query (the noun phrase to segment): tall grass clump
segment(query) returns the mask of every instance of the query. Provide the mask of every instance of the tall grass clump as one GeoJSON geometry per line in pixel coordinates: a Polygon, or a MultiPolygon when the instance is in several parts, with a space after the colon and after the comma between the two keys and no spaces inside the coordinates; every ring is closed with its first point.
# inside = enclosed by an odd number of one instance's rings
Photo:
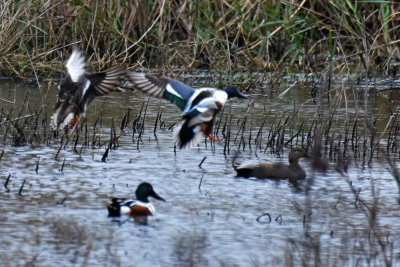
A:
{"type": "Polygon", "coordinates": [[[103,0],[98,1],[4,0],[0,8],[0,56],[1,73],[6,75],[15,74],[22,77],[32,74],[33,67],[41,74],[48,76],[60,68],[62,61],[66,58],[65,51],[71,51],[70,45],[79,45],[92,57],[91,61],[98,69],[115,62],[131,64],[135,67],[155,67],[160,66],[168,68],[177,66],[234,69],[242,70],[255,67],[262,70],[276,69],[303,70],[311,71],[330,61],[334,61],[335,70],[347,72],[357,67],[376,72],[395,72],[399,59],[399,22],[400,4],[394,0],[348,1],[333,0],[329,1],[314,0],[306,1],[278,1],[266,0],[254,2],[248,1],[177,1],[153,0],[149,1],[103,0]]]}

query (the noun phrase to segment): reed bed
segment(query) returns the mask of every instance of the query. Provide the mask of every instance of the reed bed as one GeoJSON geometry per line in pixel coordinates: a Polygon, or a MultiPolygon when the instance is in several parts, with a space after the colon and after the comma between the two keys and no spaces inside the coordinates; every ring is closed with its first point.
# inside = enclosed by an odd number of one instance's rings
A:
{"type": "MultiPolygon", "coordinates": [[[[227,105],[218,116],[214,130],[214,136],[223,138],[224,147],[222,152],[227,156],[239,151],[257,154],[270,153],[281,153],[287,148],[301,146],[316,157],[313,163],[315,167],[325,169],[325,164],[319,160],[335,162],[337,170],[346,171],[349,164],[353,163],[362,168],[370,167],[374,160],[382,160],[387,155],[392,160],[396,160],[400,154],[397,136],[400,128],[396,119],[398,110],[391,115],[374,118],[366,114],[373,112],[374,108],[347,110],[348,103],[346,86],[352,86],[354,79],[344,86],[342,82],[331,85],[331,91],[324,91],[325,81],[314,80],[314,82],[307,81],[299,82],[296,86],[314,88],[317,83],[318,91],[313,100],[312,95],[309,101],[315,101],[316,115],[307,118],[299,117],[298,113],[303,109],[302,105],[281,111],[277,113],[266,108],[261,118],[259,114],[255,114],[254,101],[249,101],[247,107],[238,114],[231,105],[227,105]]],[[[104,130],[103,113],[97,113],[95,118],[84,117],[73,131],[68,128],[55,132],[50,129],[49,122],[52,106],[30,104],[28,89],[22,103],[5,105],[0,111],[0,140],[3,145],[22,146],[55,146],[58,150],[71,149],[80,155],[85,149],[104,149],[104,158],[106,162],[108,151],[119,148],[121,138],[129,138],[138,151],[145,142],[157,141],[158,131],[172,131],[178,122],[172,119],[167,120],[163,113],[162,103],[158,103],[157,114],[148,118],[148,108],[151,98],[139,99],[128,108],[120,110],[119,114],[110,121],[104,130]]],[[[274,76],[258,80],[252,79],[255,86],[264,84],[263,90],[275,90],[274,76]]],[[[354,104],[362,107],[364,100],[362,95],[351,100],[354,104]]],[[[204,148],[215,150],[215,143],[205,139],[204,148]]],[[[210,80],[204,80],[203,83],[209,84],[210,80]]],[[[249,93],[254,93],[253,89],[249,89],[249,93]]],[[[363,91],[358,89],[358,94],[363,91]]],[[[58,152],[55,158],[58,159],[58,152]]]]}
{"type": "Polygon", "coordinates": [[[94,69],[100,69],[113,63],[126,64],[133,68],[162,67],[167,73],[171,67],[224,69],[230,71],[251,69],[266,70],[311,71],[325,67],[327,63],[332,64],[332,70],[338,73],[348,73],[355,70],[377,73],[397,73],[400,54],[399,49],[399,20],[400,6],[397,1],[342,1],[338,0],[284,1],[265,0],[256,2],[246,1],[149,1],[102,0],[98,1],[5,0],[0,7],[0,61],[2,75],[15,75],[26,78],[35,74],[45,77],[57,77],[62,70],[62,63],[74,44],[80,47],[89,55],[94,69]]]}

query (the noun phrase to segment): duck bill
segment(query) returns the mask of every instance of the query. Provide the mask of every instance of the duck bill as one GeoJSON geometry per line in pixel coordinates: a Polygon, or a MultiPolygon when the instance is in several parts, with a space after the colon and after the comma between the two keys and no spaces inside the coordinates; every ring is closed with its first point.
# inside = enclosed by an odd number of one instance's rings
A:
{"type": "Polygon", "coordinates": [[[237,97],[240,98],[245,99],[249,98],[247,96],[239,92],[238,93],[237,97]]]}
{"type": "Polygon", "coordinates": [[[160,200],[166,202],[166,201],[155,192],[153,191],[151,194],[151,196],[158,200],[160,200]]]}

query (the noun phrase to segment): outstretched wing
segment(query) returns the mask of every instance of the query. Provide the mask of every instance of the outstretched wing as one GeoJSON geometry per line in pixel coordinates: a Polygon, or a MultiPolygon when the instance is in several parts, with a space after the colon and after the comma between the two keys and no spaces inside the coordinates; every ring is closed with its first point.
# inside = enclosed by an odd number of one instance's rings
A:
{"type": "Polygon", "coordinates": [[[118,85],[124,73],[124,72],[121,68],[117,66],[110,69],[105,72],[104,72],[93,74],[87,77],[90,81],[94,89],[94,92],[95,96],[102,96],[107,94],[113,91],[124,92],[124,90],[120,89],[118,85]]]}
{"type": "Polygon", "coordinates": [[[114,67],[105,72],[93,74],[87,77],[90,82],[90,87],[85,91],[81,102],[83,113],[86,109],[95,98],[99,96],[103,96],[111,92],[124,92],[124,90],[119,88],[118,85],[124,73],[122,69],[118,67],[114,67]]]}
{"type": "Polygon", "coordinates": [[[129,198],[112,198],[112,202],[111,204],[113,205],[120,206],[124,205],[129,206],[136,201],[136,200],[129,198]]]}
{"type": "Polygon", "coordinates": [[[170,101],[178,106],[182,110],[184,109],[188,100],[192,95],[195,91],[195,89],[179,81],[163,77],[156,76],[149,74],[134,72],[128,72],[128,79],[134,84],[135,88],[148,94],[154,97],[163,98],[170,101]]]}
{"type": "Polygon", "coordinates": [[[80,50],[76,48],[75,47],[69,59],[66,64],[67,72],[67,73],[70,77],[73,83],[74,82],[78,82],[80,78],[84,75],[85,71],[85,68],[86,64],[85,59],[80,50]]]}

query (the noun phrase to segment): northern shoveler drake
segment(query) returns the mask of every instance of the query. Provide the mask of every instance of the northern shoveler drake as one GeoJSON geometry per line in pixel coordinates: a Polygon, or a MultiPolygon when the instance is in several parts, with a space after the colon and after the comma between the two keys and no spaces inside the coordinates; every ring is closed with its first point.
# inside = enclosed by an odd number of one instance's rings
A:
{"type": "Polygon", "coordinates": [[[79,118],[83,115],[90,104],[97,96],[102,96],[114,91],[119,92],[125,92],[117,86],[121,78],[125,71],[118,67],[114,67],[105,72],[90,74],[86,73],[86,64],[85,59],[80,50],[75,48],[66,64],[67,74],[64,80],[59,87],[58,100],[51,118],[51,125],[52,129],[57,130],[62,128],[71,122],[71,128],[75,127],[78,122],[79,118]]]}
{"type": "Polygon", "coordinates": [[[305,150],[302,148],[293,148],[289,154],[289,165],[285,164],[281,162],[270,162],[248,163],[244,163],[237,167],[234,166],[238,176],[247,178],[250,177],[262,178],[279,179],[288,179],[292,182],[306,178],[306,174],[303,168],[299,164],[299,158],[306,156],[305,150]]]}
{"type": "Polygon", "coordinates": [[[110,217],[120,216],[124,214],[131,216],[146,216],[155,214],[155,209],[152,203],[148,199],[150,196],[162,201],[166,201],[156,193],[153,189],[152,185],[148,183],[144,182],[139,185],[136,190],[136,200],[127,198],[113,198],[111,203],[107,206],[110,217]]]}
{"type": "Polygon", "coordinates": [[[154,97],[166,99],[176,104],[183,112],[183,123],[175,129],[174,134],[175,143],[180,148],[190,148],[196,146],[201,140],[201,136],[208,136],[212,141],[221,140],[211,136],[212,130],[217,113],[220,111],[228,99],[235,97],[242,98],[248,98],[237,90],[233,85],[221,90],[209,87],[194,88],[174,79],[142,73],[134,72],[128,72],[127,77],[134,85],[138,89],[154,97]]]}

